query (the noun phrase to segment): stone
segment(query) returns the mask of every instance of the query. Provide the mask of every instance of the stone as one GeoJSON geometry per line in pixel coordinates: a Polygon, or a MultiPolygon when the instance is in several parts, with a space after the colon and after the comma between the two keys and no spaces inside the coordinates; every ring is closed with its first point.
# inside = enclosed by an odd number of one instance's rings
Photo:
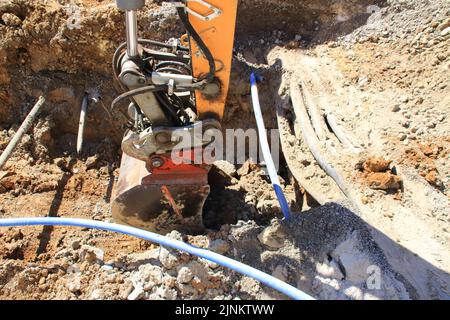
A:
{"type": "Polygon", "coordinates": [[[99,161],[99,156],[97,155],[95,155],[88,158],[85,163],[87,170],[92,169],[97,165],[99,161]]]}
{"type": "Polygon", "coordinates": [[[254,295],[258,293],[261,289],[261,286],[259,282],[251,278],[247,277],[243,277],[239,282],[240,292],[249,294],[250,295],[254,295]]]}
{"type": "Polygon", "coordinates": [[[220,265],[216,263],[206,259],[199,259],[200,262],[206,267],[210,269],[214,270],[220,267],[220,265]]]}
{"type": "Polygon", "coordinates": [[[156,290],[155,294],[159,296],[161,298],[167,300],[176,300],[178,296],[177,291],[173,289],[165,287],[160,287],[156,290]]]}
{"type": "Polygon", "coordinates": [[[143,288],[144,287],[135,287],[133,291],[128,295],[127,300],[133,301],[141,299],[144,296],[145,292],[143,288]]]}
{"type": "Polygon", "coordinates": [[[130,267],[134,268],[138,268],[142,265],[144,265],[150,263],[155,264],[158,260],[159,262],[160,252],[160,248],[155,248],[155,249],[144,251],[146,252],[134,253],[128,254],[126,257],[127,263],[130,267]]]}
{"type": "Polygon", "coordinates": [[[260,213],[265,214],[277,213],[281,213],[281,207],[279,201],[275,199],[266,199],[268,200],[264,200],[258,201],[256,208],[260,213]]]}
{"type": "Polygon", "coordinates": [[[379,157],[373,157],[366,160],[363,164],[363,168],[365,172],[384,172],[388,170],[392,162],[392,161],[379,157]]]}
{"type": "Polygon", "coordinates": [[[91,293],[90,298],[93,300],[103,300],[104,298],[104,294],[103,290],[99,289],[96,289],[91,293]]]}
{"type": "Polygon", "coordinates": [[[174,288],[176,286],[177,278],[171,276],[167,274],[163,277],[163,282],[161,283],[165,286],[169,288],[174,288]]]}
{"type": "Polygon", "coordinates": [[[449,33],[450,35],[450,27],[445,28],[444,30],[442,30],[440,35],[443,37],[448,35],[449,33]]]}
{"type": "Polygon", "coordinates": [[[177,266],[180,262],[180,256],[178,252],[161,247],[160,249],[159,260],[164,267],[168,269],[172,269],[177,266]]]}
{"type": "Polygon", "coordinates": [[[1,17],[1,18],[5,24],[6,25],[12,27],[17,27],[21,25],[22,24],[22,20],[18,17],[15,15],[11,13],[4,13],[1,17]]]}
{"type": "Polygon", "coordinates": [[[237,170],[237,174],[241,177],[246,176],[257,168],[257,165],[252,162],[253,161],[248,160],[237,170]]]}
{"type": "Polygon", "coordinates": [[[409,97],[407,96],[404,96],[400,97],[399,101],[402,103],[408,103],[409,101],[409,97]]]}
{"type": "Polygon", "coordinates": [[[284,247],[284,243],[286,239],[286,237],[283,231],[281,226],[277,223],[274,225],[272,225],[264,229],[258,236],[258,240],[263,244],[269,247],[276,249],[284,247]]]}
{"type": "Polygon", "coordinates": [[[186,267],[182,267],[178,272],[177,281],[182,284],[186,284],[190,282],[193,278],[194,276],[190,269],[186,267]]]}
{"type": "Polygon", "coordinates": [[[403,120],[405,121],[402,121],[401,125],[405,128],[409,128],[411,124],[411,121],[407,120],[403,120]]]}
{"type": "Polygon", "coordinates": [[[399,105],[394,105],[391,110],[393,111],[391,112],[399,112],[401,109],[399,105]]]}
{"type": "Polygon", "coordinates": [[[276,266],[272,274],[272,276],[282,281],[286,282],[288,279],[288,270],[286,267],[286,266],[285,266],[280,265],[276,266]]]}
{"type": "Polygon", "coordinates": [[[179,241],[183,241],[183,236],[179,231],[173,230],[173,231],[166,235],[167,237],[172,239],[175,240],[179,241]]]}
{"type": "Polygon", "coordinates": [[[316,266],[316,270],[319,275],[325,278],[330,278],[339,280],[343,280],[344,276],[338,264],[335,260],[330,260],[332,261],[322,263],[318,263],[316,266]]]}
{"type": "Polygon", "coordinates": [[[133,278],[137,284],[138,283],[145,284],[145,283],[150,282],[154,283],[156,285],[160,285],[163,281],[164,274],[163,270],[159,267],[154,265],[148,264],[147,265],[143,265],[139,267],[139,269],[133,276],[133,278]]]}
{"type": "Polygon", "coordinates": [[[73,293],[77,293],[81,288],[81,284],[79,280],[77,279],[69,279],[67,283],[66,284],[67,289],[71,292],[73,293]]]}
{"type": "Polygon", "coordinates": [[[391,174],[392,173],[374,172],[376,173],[371,173],[368,175],[368,179],[369,187],[375,190],[397,190],[401,188],[402,184],[402,179],[398,176],[391,174]]]}
{"type": "Polygon", "coordinates": [[[441,180],[440,180],[438,175],[436,171],[430,171],[425,177],[426,181],[432,185],[436,186],[437,187],[441,187],[443,184],[441,180]]]}
{"type": "Polygon", "coordinates": [[[190,296],[195,294],[196,292],[195,288],[192,285],[188,284],[183,284],[177,283],[177,287],[179,291],[181,296],[185,297],[190,296]]]}
{"type": "Polygon", "coordinates": [[[82,262],[85,261],[91,263],[99,262],[103,262],[104,257],[104,253],[101,249],[87,245],[83,245],[81,248],[80,259],[82,262]]]}
{"type": "Polygon", "coordinates": [[[348,239],[337,246],[335,250],[331,254],[334,260],[339,261],[346,275],[346,280],[350,281],[356,285],[363,284],[367,281],[368,275],[368,268],[373,264],[368,256],[359,249],[359,243],[358,236],[355,231],[348,239]]]}
{"type": "Polygon", "coordinates": [[[81,248],[81,244],[79,240],[76,240],[72,241],[71,245],[72,249],[77,250],[81,248]]]}
{"type": "Polygon", "coordinates": [[[224,240],[220,239],[216,239],[218,240],[214,240],[209,243],[209,247],[208,249],[216,253],[220,254],[224,254],[228,252],[229,252],[230,248],[229,244],[224,240]]]}
{"type": "Polygon", "coordinates": [[[234,177],[237,175],[237,171],[235,165],[227,161],[221,160],[219,161],[215,161],[213,165],[218,169],[230,177],[234,177]]]}
{"type": "Polygon", "coordinates": [[[427,124],[427,128],[431,129],[435,128],[437,124],[435,122],[431,122],[427,124]]]}
{"type": "Polygon", "coordinates": [[[319,276],[315,276],[312,286],[313,291],[320,299],[325,300],[340,300],[345,299],[344,294],[340,292],[341,286],[339,280],[326,278],[319,276]]]}
{"type": "Polygon", "coordinates": [[[359,287],[354,286],[350,286],[350,287],[344,289],[343,291],[345,295],[349,298],[353,300],[363,300],[364,297],[363,292],[359,287]]]}
{"type": "Polygon", "coordinates": [[[205,284],[208,280],[208,269],[202,264],[196,261],[191,261],[186,267],[191,271],[195,278],[199,280],[205,284]]]}

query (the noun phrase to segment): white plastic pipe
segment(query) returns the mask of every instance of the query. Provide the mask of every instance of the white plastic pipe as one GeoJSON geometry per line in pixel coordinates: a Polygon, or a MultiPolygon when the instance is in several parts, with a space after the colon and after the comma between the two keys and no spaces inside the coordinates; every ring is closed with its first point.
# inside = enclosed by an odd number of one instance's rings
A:
{"type": "Polygon", "coordinates": [[[77,154],[81,154],[83,146],[84,140],[84,134],[86,122],[87,110],[88,112],[89,99],[87,94],[85,94],[83,98],[80,116],[79,126],[77,142],[77,154]]]}
{"type": "Polygon", "coordinates": [[[3,152],[0,157],[0,170],[1,170],[9,158],[20,142],[24,134],[29,130],[36,118],[41,108],[46,101],[44,97],[40,97],[38,101],[33,108],[24,121],[21,126],[16,133],[11,141],[3,152]]]}
{"type": "Polygon", "coordinates": [[[278,175],[277,170],[274,163],[268,141],[260,104],[258,90],[257,86],[256,77],[253,72],[250,79],[251,85],[251,91],[253,107],[258,129],[259,139],[264,159],[266,163],[268,172],[277,197],[281,207],[284,216],[286,220],[289,220],[291,215],[289,205],[283,192],[281,186],[278,175]]]}
{"type": "Polygon", "coordinates": [[[182,251],[213,262],[259,281],[280,292],[293,299],[300,300],[315,300],[313,297],[286,283],[274,277],[254,268],[232,259],[213,252],[208,250],[202,249],[183,242],[150,232],[132,227],[98,221],[81,219],[61,218],[14,218],[12,219],[0,219],[0,227],[14,227],[37,226],[56,226],[77,227],[104,230],[132,236],[156,243],[162,246],[171,248],[182,251]]]}

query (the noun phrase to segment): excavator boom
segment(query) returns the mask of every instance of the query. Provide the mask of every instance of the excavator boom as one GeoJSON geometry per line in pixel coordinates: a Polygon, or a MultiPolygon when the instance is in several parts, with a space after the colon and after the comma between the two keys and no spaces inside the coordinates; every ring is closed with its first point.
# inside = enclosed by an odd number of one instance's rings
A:
{"type": "Polygon", "coordinates": [[[210,166],[200,160],[203,151],[213,140],[204,139],[203,133],[210,129],[221,130],[220,121],[223,117],[229,85],[237,8],[237,0],[190,0],[174,3],[181,21],[186,29],[186,35],[166,43],[138,38],[136,11],[144,6],[145,0],[116,0],[117,6],[125,11],[127,30],[127,42],[119,47],[113,59],[113,67],[116,80],[125,93],[113,101],[112,109],[116,110],[121,102],[128,101],[129,130],[125,133],[122,145],[123,155],[118,182],[115,187],[112,211],[115,220],[122,223],[161,233],[166,233],[175,230],[194,233],[204,230],[202,219],[203,206],[209,194],[208,175],[210,166]]]}
{"type": "MultiPolygon", "coordinates": [[[[211,20],[204,20],[190,14],[190,19],[192,26],[196,29],[203,40],[210,50],[216,63],[216,76],[221,86],[221,90],[217,97],[212,98],[199,92],[197,95],[197,108],[200,118],[215,116],[220,119],[224,116],[225,104],[229,87],[234,40],[236,20],[238,0],[230,0],[226,1],[218,0],[209,0],[210,4],[221,11],[221,14],[211,20]]],[[[209,67],[208,62],[202,54],[195,41],[191,41],[193,73],[196,78],[208,72],[209,67]]],[[[206,16],[211,9],[209,9],[197,1],[188,2],[188,7],[192,10],[206,16]]]]}

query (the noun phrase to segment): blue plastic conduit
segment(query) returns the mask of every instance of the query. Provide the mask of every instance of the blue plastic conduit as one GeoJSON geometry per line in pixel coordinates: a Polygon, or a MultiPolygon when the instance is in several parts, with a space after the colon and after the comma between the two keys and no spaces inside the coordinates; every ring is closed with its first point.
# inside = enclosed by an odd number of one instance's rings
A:
{"type": "Polygon", "coordinates": [[[252,100],[254,112],[256,119],[258,129],[259,139],[263,155],[271,181],[282,210],[284,216],[286,220],[289,220],[291,215],[289,206],[285,196],[282,190],[277,172],[268,143],[266,131],[263,118],[260,104],[256,78],[256,74],[252,73],[250,79],[252,100]]]}
{"type": "Polygon", "coordinates": [[[292,286],[280,280],[261,271],[229,258],[207,250],[192,246],[192,245],[150,232],[132,227],[98,221],[81,219],[57,218],[17,218],[13,219],[0,219],[0,227],[14,227],[37,226],[56,226],[77,227],[104,230],[123,234],[143,239],[160,245],[182,251],[213,262],[242,274],[250,277],[296,300],[315,300],[314,298],[292,286]]]}

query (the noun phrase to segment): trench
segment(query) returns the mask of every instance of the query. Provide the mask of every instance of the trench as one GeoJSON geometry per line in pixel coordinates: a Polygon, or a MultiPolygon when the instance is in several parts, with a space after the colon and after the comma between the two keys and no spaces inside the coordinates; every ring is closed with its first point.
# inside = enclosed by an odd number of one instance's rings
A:
{"type": "MultiPolygon", "coordinates": [[[[4,24],[0,24],[6,35],[2,41],[0,55],[4,61],[0,70],[4,73],[0,85],[0,125],[3,132],[16,128],[39,95],[48,96],[48,102],[41,114],[39,122],[34,131],[36,140],[29,149],[34,162],[50,162],[61,157],[79,158],[83,161],[93,156],[100,157],[100,161],[108,162],[111,168],[118,168],[120,164],[120,146],[124,123],[119,113],[109,117],[102,106],[108,106],[118,93],[112,81],[109,63],[113,49],[125,38],[121,14],[100,2],[98,8],[83,10],[86,20],[79,29],[64,27],[68,15],[64,8],[57,6],[48,13],[39,2],[17,1],[4,3],[0,7],[0,13],[14,13],[22,22],[22,28],[9,28],[4,24]],[[85,149],[80,157],[76,154],[75,145],[81,102],[84,93],[97,91],[102,98],[102,105],[90,105],[85,134],[85,149]],[[47,134],[38,136],[38,130],[44,130],[47,134]],[[104,153],[106,144],[111,149],[104,153]],[[34,22],[39,28],[31,27],[34,22]]],[[[248,76],[254,64],[265,65],[267,54],[274,45],[285,44],[296,38],[303,48],[328,39],[332,31],[333,37],[359,26],[368,15],[366,8],[371,2],[361,0],[343,3],[339,1],[267,1],[254,0],[242,2],[239,7],[236,40],[230,91],[227,102],[224,129],[243,129],[256,128],[250,104],[248,76]]],[[[242,207],[254,213],[256,209],[245,202],[246,191],[229,189],[231,182],[218,177],[216,170],[209,175],[213,190],[206,204],[205,217],[208,226],[217,228],[224,223],[236,222],[239,217],[234,214],[232,208],[242,207]]],[[[179,24],[172,25],[176,18],[163,7],[163,1],[155,1],[140,19],[141,35],[161,40],[176,35],[180,30],[179,24]]],[[[269,130],[277,127],[271,101],[279,76],[275,75],[264,83],[262,102],[265,106],[264,115],[269,130]]],[[[289,186],[291,181],[281,153],[281,173],[289,186]]],[[[259,223],[266,223],[274,216],[269,214],[257,219],[259,223]]],[[[296,200],[293,204],[297,209],[302,207],[296,200]]],[[[247,219],[255,218],[251,212],[247,219]]],[[[266,184],[268,179],[261,178],[266,184]]]]}

